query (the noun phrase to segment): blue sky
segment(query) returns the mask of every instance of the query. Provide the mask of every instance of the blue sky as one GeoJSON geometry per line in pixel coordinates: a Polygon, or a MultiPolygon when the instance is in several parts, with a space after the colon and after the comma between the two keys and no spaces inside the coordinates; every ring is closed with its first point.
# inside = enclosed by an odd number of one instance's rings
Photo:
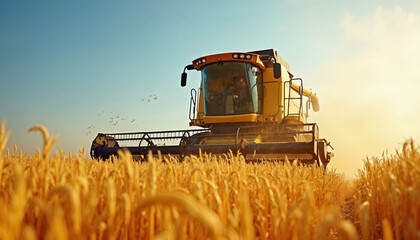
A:
{"type": "Polygon", "coordinates": [[[274,48],[288,61],[295,76],[303,78],[306,86],[319,93],[322,111],[312,114],[312,120],[319,123],[322,136],[338,144],[335,168],[353,174],[362,163],[361,158],[367,155],[378,155],[386,148],[392,149],[406,137],[420,138],[419,128],[412,124],[419,120],[419,102],[417,97],[401,99],[401,104],[394,103],[407,92],[397,95],[395,82],[403,81],[408,86],[416,87],[420,74],[415,63],[420,59],[415,53],[419,53],[419,48],[409,43],[420,42],[420,2],[413,0],[409,1],[209,1],[8,1],[0,0],[0,119],[7,119],[7,128],[12,130],[9,147],[15,143],[26,152],[33,153],[36,147],[41,148],[41,137],[25,131],[34,124],[46,125],[52,135],[61,134],[57,146],[73,152],[90,145],[97,132],[113,132],[182,129],[188,127],[189,89],[199,85],[199,73],[189,73],[187,88],[180,88],[180,77],[183,67],[199,56],[228,51],[247,51],[274,48]],[[399,49],[391,52],[396,57],[390,57],[389,49],[399,49]],[[375,142],[371,148],[365,148],[369,142],[375,142]],[[382,134],[378,126],[390,134],[382,134]],[[395,59],[405,64],[395,65],[395,59]],[[367,82],[370,91],[363,90],[367,82]],[[356,68],[361,74],[354,74],[356,68]],[[402,111],[402,104],[408,109],[402,111]]]}

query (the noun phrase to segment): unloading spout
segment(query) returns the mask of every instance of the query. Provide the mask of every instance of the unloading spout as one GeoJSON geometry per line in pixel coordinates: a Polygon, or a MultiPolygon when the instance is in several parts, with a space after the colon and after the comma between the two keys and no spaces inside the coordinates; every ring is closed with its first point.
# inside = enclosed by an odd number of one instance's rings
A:
{"type": "Polygon", "coordinates": [[[316,93],[314,93],[310,96],[310,100],[313,108],[313,111],[318,112],[320,110],[319,101],[317,96],[316,93]]]}
{"type": "Polygon", "coordinates": [[[300,85],[293,83],[291,85],[292,88],[301,93],[304,95],[309,97],[312,105],[313,106],[313,110],[314,112],[318,112],[320,109],[319,101],[317,96],[316,93],[315,93],[310,90],[303,88],[300,85]]]}

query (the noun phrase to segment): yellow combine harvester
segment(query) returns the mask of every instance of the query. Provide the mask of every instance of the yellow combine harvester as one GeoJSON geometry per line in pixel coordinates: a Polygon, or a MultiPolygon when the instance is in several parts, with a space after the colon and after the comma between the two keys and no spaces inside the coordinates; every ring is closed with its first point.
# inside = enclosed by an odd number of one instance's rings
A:
{"type": "Polygon", "coordinates": [[[291,160],[297,159],[302,163],[319,163],[326,167],[333,154],[327,150],[328,146],[332,148],[327,140],[319,138],[318,126],[314,123],[307,123],[308,111],[311,105],[314,111],[319,111],[319,104],[316,94],[303,87],[302,79],[293,77],[288,63],[272,49],[259,51],[224,53],[200,57],[185,67],[181,77],[181,86],[185,87],[187,79],[186,70],[194,70],[201,71],[201,88],[191,90],[190,109],[190,126],[197,126],[202,128],[190,130],[99,134],[92,143],[91,156],[95,158],[106,158],[117,153],[119,149],[125,148],[135,155],[145,155],[150,151],[166,154],[179,155],[181,159],[186,155],[199,153],[199,151],[216,154],[222,154],[231,150],[235,152],[239,150],[249,161],[283,160],[286,156],[291,160]],[[128,144],[135,142],[134,146],[128,144]]]}

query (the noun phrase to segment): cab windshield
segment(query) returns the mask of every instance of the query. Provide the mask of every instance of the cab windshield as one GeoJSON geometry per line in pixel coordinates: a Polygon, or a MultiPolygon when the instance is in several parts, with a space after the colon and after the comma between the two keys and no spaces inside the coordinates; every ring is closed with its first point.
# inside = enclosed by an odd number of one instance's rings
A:
{"type": "Polygon", "coordinates": [[[260,69],[252,64],[241,62],[219,62],[204,67],[202,71],[204,106],[204,114],[208,116],[214,116],[240,114],[253,113],[261,113],[262,111],[263,88],[262,81],[262,74],[260,69]]]}

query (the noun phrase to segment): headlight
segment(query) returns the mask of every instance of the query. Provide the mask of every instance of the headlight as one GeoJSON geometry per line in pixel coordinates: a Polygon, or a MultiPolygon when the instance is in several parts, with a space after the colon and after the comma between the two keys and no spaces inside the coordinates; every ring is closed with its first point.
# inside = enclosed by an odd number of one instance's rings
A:
{"type": "Polygon", "coordinates": [[[233,54],[232,55],[233,59],[243,59],[250,60],[252,59],[252,55],[250,54],[239,53],[235,53],[233,54]]]}
{"type": "Polygon", "coordinates": [[[203,64],[207,61],[205,60],[207,59],[203,58],[198,60],[194,63],[197,65],[197,66],[201,64],[203,64]]]}

